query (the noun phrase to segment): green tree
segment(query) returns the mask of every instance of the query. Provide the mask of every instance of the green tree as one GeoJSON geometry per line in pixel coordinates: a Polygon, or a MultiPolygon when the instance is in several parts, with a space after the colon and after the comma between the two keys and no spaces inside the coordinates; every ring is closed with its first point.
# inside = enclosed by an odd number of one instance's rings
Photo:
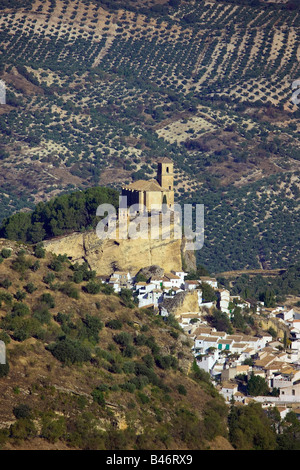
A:
{"type": "Polygon", "coordinates": [[[28,241],[32,243],[38,243],[42,241],[46,236],[46,232],[44,228],[43,229],[43,224],[40,222],[36,222],[38,223],[34,223],[31,227],[28,228],[26,236],[28,241]]]}
{"type": "Polygon", "coordinates": [[[32,411],[28,404],[21,404],[13,408],[13,412],[14,416],[18,419],[23,418],[32,418],[32,411]]]}
{"type": "Polygon", "coordinates": [[[5,364],[0,364],[0,378],[5,377],[9,374],[9,371],[10,369],[8,361],[7,360],[5,364]]]}
{"type": "Polygon", "coordinates": [[[262,408],[260,404],[256,403],[251,403],[244,407],[237,407],[232,404],[228,421],[230,442],[236,450],[276,450],[276,433],[273,428],[272,422],[262,408]]]}
{"type": "Polygon", "coordinates": [[[10,437],[17,440],[25,440],[30,439],[36,436],[37,435],[37,431],[35,426],[32,420],[28,418],[19,418],[15,423],[11,425],[10,430],[10,437]]]}
{"type": "Polygon", "coordinates": [[[57,417],[53,412],[46,412],[42,417],[41,437],[42,437],[52,443],[54,443],[66,437],[67,431],[66,420],[64,416],[57,417]]]}
{"type": "Polygon", "coordinates": [[[21,250],[17,255],[16,259],[12,261],[12,263],[11,265],[12,269],[18,272],[22,275],[31,267],[32,263],[30,259],[30,258],[25,256],[25,252],[21,250]]]}
{"type": "Polygon", "coordinates": [[[280,432],[277,436],[277,440],[278,450],[300,450],[300,423],[295,412],[291,410],[286,416],[284,420],[280,424],[280,432]]]}
{"type": "Polygon", "coordinates": [[[252,373],[248,382],[247,387],[247,391],[248,395],[252,396],[267,395],[269,394],[269,389],[268,385],[263,377],[256,375],[252,373]]]}
{"type": "Polygon", "coordinates": [[[271,308],[276,306],[276,299],[275,295],[273,291],[269,289],[268,289],[260,296],[260,300],[264,302],[266,308],[271,308]]]}
{"type": "Polygon", "coordinates": [[[44,248],[43,243],[39,243],[35,246],[34,253],[37,258],[45,258],[45,256],[46,252],[44,248]]]}
{"type": "Polygon", "coordinates": [[[4,248],[1,251],[1,256],[5,259],[10,257],[12,252],[10,249],[4,248]]]}
{"type": "Polygon", "coordinates": [[[230,320],[225,312],[223,312],[217,309],[214,309],[211,317],[210,318],[212,324],[216,329],[218,331],[224,331],[230,334],[234,333],[233,332],[233,329],[230,320]]]}
{"type": "Polygon", "coordinates": [[[215,291],[212,286],[205,282],[202,282],[201,286],[202,292],[202,297],[204,302],[213,302],[217,300],[217,297],[215,291]]]}
{"type": "Polygon", "coordinates": [[[2,224],[0,231],[0,236],[12,240],[16,240],[26,242],[27,240],[27,231],[31,226],[31,214],[27,213],[20,212],[20,213],[15,214],[9,218],[5,219],[2,224]]]}
{"type": "Polygon", "coordinates": [[[63,338],[55,343],[50,345],[47,347],[56,359],[63,363],[70,364],[80,363],[90,361],[91,357],[90,350],[84,346],[78,341],[67,338],[63,338]]]}
{"type": "Polygon", "coordinates": [[[101,287],[100,283],[92,280],[88,282],[84,288],[84,289],[87,293],[95,295],[99,293],[101,291],[101,287]]]}
{"type": "Polygon", "coordinates": [[[130,289],[122,288],[119,295],[123,302],[125,306],[129,308],[133,308],[134,306],[133,300],[132,297],[132,292],[130,289]]]}

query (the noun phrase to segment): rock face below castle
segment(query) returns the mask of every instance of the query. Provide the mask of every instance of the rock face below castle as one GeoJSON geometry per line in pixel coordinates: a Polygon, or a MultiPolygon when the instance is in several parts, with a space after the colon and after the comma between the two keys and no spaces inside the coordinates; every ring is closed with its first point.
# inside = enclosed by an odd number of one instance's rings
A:
{"type": "Polygon", "coordinates": [[[178,318],[181,314],[189,312],[200,312],[198,297],[198,290],[188,291],[180,292],[172,298],[165,298],[162,303],[161,306],[167,310],[171,314],[178,318]]]}
{"type": "Polygon", "coordinates": [[[90,232],[80,233],[76,232],[67,236],[44,241],[45,250],[58,254],[66,254],[72,262],[87,262],[91,269],[96,271],[97,275],[110,275],[114,270],[129,271],[134,274],[144,267],[152,265],[159,265],[166,271],[174,270],[178,271],[195,269],[195,259],[194,252],[190,252],[185,251],[185,243],[184,239],[153,240],[149,239],[145,240],[137,239],[112,240],[108,239],[102,240],[98,238],[95,230],[90,232]]]}

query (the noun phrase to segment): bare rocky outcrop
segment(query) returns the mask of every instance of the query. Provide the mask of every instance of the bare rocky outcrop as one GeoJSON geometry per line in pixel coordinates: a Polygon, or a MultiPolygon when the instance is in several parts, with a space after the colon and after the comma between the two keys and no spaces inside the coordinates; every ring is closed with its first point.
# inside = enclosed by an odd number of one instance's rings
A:
{"type": "Polygon", "coordinates": [[[161,279],[164,275],[164,269],[157,265],[153,265],[151,266],[145,267],[141,269],[138,273],[140,275],[144,277],[147,281],[152,278],[161,279]]]}
{"type": "Polygon", "coordinates": [[[173,315],[177,317],[183,313],[192,312],[200,312],[198,300],[198,293],[197,289],[192,291],[185,291],[177,293],[174,297],[170,298],[165,298],[160,306],[167,310],[168,313],[173,315]]]}
{"type": "MultiPolygon", "coordinates": [[[[44,241],[45,250],[58,254],[66,254],[72,262],[87,262],[91,269],[96,271],[97,275],[109,275],[116,270],[128,270],[134,275],[141,269],[148,266],[157,265],[161,267],[166,272],[173,270],[181,271],[184,265],[186,268],[185,255],[184,240],[178,239],[131,239],[122,239],[116,240],[106,239],[102,240],[97,237],[96,230],[82,233],[76,232],[66,236],[44,241]]],[[[191,266],[190,260],[194,253],[189,251],[188,265],[191,266]]]]}

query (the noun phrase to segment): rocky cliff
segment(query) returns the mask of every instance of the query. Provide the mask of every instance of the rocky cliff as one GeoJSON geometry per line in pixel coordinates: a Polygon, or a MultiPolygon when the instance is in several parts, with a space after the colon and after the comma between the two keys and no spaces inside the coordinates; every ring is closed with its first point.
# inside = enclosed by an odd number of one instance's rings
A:
{"type": "Polygon", "coordinates": [[[129,238],[122,240],[99,239],[95,230],[83,233],[73,233],[67,236],[44,241],[45,250],[58,254],[66,254],[72,262],[81,262],[86,261],[89,265],[91,269],[96,271],[98,275],[108,275],[117,270],[129,270],[133,275],[142,268],[146,266],[157,265],[161,266],[165,271],[178,270],[184,269],[189,270],[195,269],[195,257],[193,252],[189,252],[185,250],[185,243],[184,239],[136,239],[129,238]]]}
{"type": "Polygon", "coordinates": [[[180,292],[172,298],[165,298],[161,306],[169,312],[167,313],[174,315],[177,319],[181,314],[189,312],[200,312],[198,300],[198,291],[196,290],[190,291],[180,292]]]}

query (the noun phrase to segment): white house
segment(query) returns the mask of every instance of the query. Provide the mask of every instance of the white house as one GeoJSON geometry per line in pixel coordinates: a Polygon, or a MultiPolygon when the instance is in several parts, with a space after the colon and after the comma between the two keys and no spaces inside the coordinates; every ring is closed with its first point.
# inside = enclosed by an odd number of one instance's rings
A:
{"type": "Polygon", "coordinates": [[[218,342],[219,338],[217,337],[213,337],[202,335],[200,335],[195,338],[194,345],[195,350],[199,352],[200,353],[206,353],[209,348],[213,348],[217,349],[218,345],[218,342]]]}
{"type": "Polygon", "coordinates": [[[238,386],[236,383],[232,383],[228,382],[223,384],[221,389],[220,392],[223,396],[224,397],[226,402],[229,403],[234,396],[238,391],[238,386]]]}
{"type": "Polygon", "coordinates": [[[219,309],[223,312],[228,314],[229,312],[230,294],[230,293],[228,290],[224,289],[218,289],[217,294],[218,292],[218,300],[217,305],[219,309]]]}
{"type": "Polygon", "coordinates": [[[210,373],[210,372],[214,366],[218,358],[218,354],[217,351],[216,351],[211,352],[211,353],[201,357],[197,358],[196,360],[198,367],[206,372],[210,373]]]}
{"type": "Polygon", "coordinates": [[[112,286],[114,290],[115,293],[119,293],[121,291],[121,287],[119,279],[114,277],[111,277],[108,282],[108,284],[112,286]]]}
{"type": "Polygon", "coordinates": [[[240,361],[243,362],[247,359],[251,359],[255,354],[256,352],[254,348],[248,346],[244,349],[243,350],[240,355],[240,361]]]}
{"type": "Polygon", "coordinates": [[[181,277],[171,272],[172,273],[165,273],[164,275],[163,282],[165,287],[165,283],[167,283],[171,288],[174,287],[181,288],[182,284],[182,280],[181,277]]]}
{"type": "Polygon", "coordinates": [[[221,379],[226,382],[230,380],[235,378],[236,376],[241,374],[244,375],[248,376],[249,372],[251,369],[251,367],[247,365],[237,365],[230,367],[226,367],[222,370],[221,379]]]}
{"type": "Polygon", "coordinates": [[[185,280],[184,285],[185,290],[193,290],[197,288],[198,286],[199,288],[199,281],[193,280],[185,280]]]}
{"type": "Polygon", "coordinates": [[[180,315],[179,320],[180,325],[184,326],[185,325],[190,324],[191,320],[198,321],[202,320],[199,314],[194,312],[189,312],[191,313],[185,313],[180,315]]]}
{"type": "Polygon", "coordinates": [[[184,286],[184,279],[187,275],[188,273],[181,271],[170,271],[174,274],[179,277],[181,281],[181,285],[180,287],[184,286]]]}
{"type": "Polygon", "coordinates": [[[300,334],[300,319],[292,318],[294,319],[288,320],[287,321],[288,326],[289,324],[290,329],[294,330],[293,331],[297,330],[300,334]]]}
{"type": "Polygon", "coordinates": [[[124,271],[114,271],[116,272],[112,273],[109,279],[108,283],[113,286],[115,292],[120,292],[121,288],[131,288],[132,286],[132,280],[133,280],[129,272],[124,271]]]}
{"type": "Polygon", "coordinates": [[[203,276],[205,277],[200,277],[199,281],[201,285],[203,282],[208,284],[215,289],[219,288],[218,287],[217,279],[206,276],[203,276]]]}
{"type": "Polygon", "coordinates": [[[151,305],[157,307],[159,303],[161,303],[163,299],[163,291],[162,291],[158,289],[153,289],[152,291],[144,293],[142,293],[137,296],[139,303],[139,308],[151,305]]]}
{"type": "Polygon", "coordinates": [[[232,354],[233,353],[242,354],[242,353],[246,348],[247,350],[247,345],[243,342],[233,342],[231,349],[232,354]]]}
{"type": "Polygon", "coordinates": [[[265,342],[263,338],[251,336],[246,336],[245,339],[246,340],[249,347],[252,347],[257,351],[264,348],[266,343],[265,342]]]}
{"type": "Polygon", "coordinates": [[[219,351],[223,351],[230,352],[228,351],[232,352],[232,347],[234,343],[234,341],[226,338],[224,339],[220,339],[219,337],[217,347],[219,351]]]}
{"type": "Polygon", "coordinates": [[[271,381],[271,386],[275,388],[287,388],[293,385],[297,382],[299,381],[300,375],[300,371],[292,370],[290,370],[290,371],[278,373],[279,374],[274,374],[274,376],[271,381]]]}
{"type": "Polygon", "coordinates": [[[286,387],[280,388],[279,395],[279,401],[286,402],[299,402],[300,400],[300,383],[296,384],[292,384],[286,387]]]}
{"type": "Polygon", "coordinates": [[[139,294],[151,292],[152,290],[156,288],[155,284],[151,283],[141,282],[139,282],[135,284],[135,288],[139,293],[139,294]]]}
{"type": "Polygon", "coordinates": [[[159,278],[160,277],[151,277],[149,281],[150,283],[155,285],[156,288],[161,289],[163,285],[163,277],[159,278]]]}
{"type": "Polygon", "coordinates": [[[279,314],[278,312],[277,317],[282,319],[282,320],[286,322],[286,321],[290,321],[294,319],[294,310],[292,309],[288,310],[282,310],[279,314]]]}
{"type": "Polygon", "coordinates": [[[265,331],[262,335],[261,339],[262,341],[263,346],[262,346],[263,348],[273,340],[273,338],[269,333],[265,333],[265,331]]]}
{"type": "Polygon", "coordinates": [[[132,277],[129,272],[125,271],[115,271],[112,276],[120,280],[121,283],[125,283],[124,284],[132,281],[132,277]]]}

